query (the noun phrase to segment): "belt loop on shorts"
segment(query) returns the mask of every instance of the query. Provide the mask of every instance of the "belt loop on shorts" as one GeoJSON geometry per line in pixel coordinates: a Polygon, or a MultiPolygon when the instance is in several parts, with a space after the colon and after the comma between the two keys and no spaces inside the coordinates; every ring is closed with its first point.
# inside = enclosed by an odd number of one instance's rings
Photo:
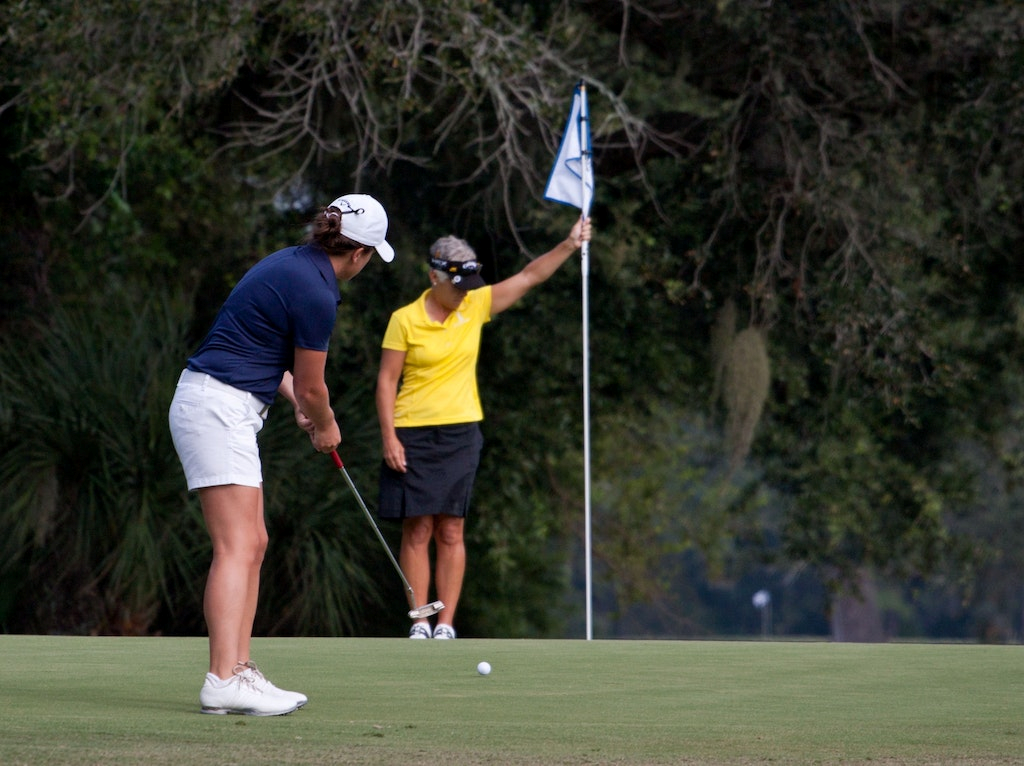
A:
{"type": "Polygon", "coordinates": [[[261,419],[266,420],[271,405],[260,400],[256,395],[225,383],[208,374],[190,370],[186,367],[179,377],[179,384],[184,383],[192,385],[197,385],[201,388],[221,391],[237,398],[249,404],[258,414],[261,419]]]}

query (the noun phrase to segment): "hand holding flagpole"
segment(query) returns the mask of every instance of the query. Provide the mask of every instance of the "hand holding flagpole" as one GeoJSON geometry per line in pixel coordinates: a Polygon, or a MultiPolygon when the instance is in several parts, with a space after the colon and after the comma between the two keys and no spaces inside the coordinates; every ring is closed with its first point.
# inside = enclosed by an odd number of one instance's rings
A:
{"type": "MultiPolygon", "coordinates": [[[[583,219],[589,218],[593,192],[593,179],[589,116],[585,85],[581,79],[575,89],[572,106],[560,147],[545,190],[545,198],[579,208],[583,219]]],[[[583,241],[581,248],[581,258],[583,317],[583,360],[585,525],[586,639],[593,639],[593,610],[591,512],[589,354],[589,297],[588,286],[589,264],[589,241],[583,241]]]]}

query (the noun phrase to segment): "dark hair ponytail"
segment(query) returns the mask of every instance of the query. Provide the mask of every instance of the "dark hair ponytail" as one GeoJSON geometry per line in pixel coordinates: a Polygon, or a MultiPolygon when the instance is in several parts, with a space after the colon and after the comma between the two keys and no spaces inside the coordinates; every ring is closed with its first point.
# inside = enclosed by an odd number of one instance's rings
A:
{"type": "Polygon", "coordinates": [[[325,208],[319,212],[312,222],[308,236],[307,241],[317,245],[329,255],[341,255],[359,248],[368,246],[355,242],[342,234],[342,214],[335,208],[325,208]]]}

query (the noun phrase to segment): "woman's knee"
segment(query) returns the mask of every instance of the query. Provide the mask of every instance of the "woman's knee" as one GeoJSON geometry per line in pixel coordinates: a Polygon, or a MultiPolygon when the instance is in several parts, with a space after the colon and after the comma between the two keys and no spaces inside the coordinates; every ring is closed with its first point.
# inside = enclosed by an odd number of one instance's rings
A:
{"type": "Polygon", "coordinates": [[[262,561],[269,543],[268,534],[263,517],[262,488],[230,485],[200,489],[200,497],[204,517],[212,543],[214,556],[232,560],[247,565],[259,565],[262,561]]]}
{"type": "Polygon", "coordinates": [[[267,537],[248,537],[244,538],[236,537],[229,541],[227,540],[214,541],[213,550],[214,558],[233,561],[245,566],[260,566],[264,559],[268,545],[267,537]]]}
{"type": "Polygon", "coordinates": [[[434,537],[436,542],[441,545],[451,546],[463,544],[464,536],[464,519],[460,517],[448,516],[440,516],[438,522],[435,526],[434,537]]]}
{"type": "Polygon", "coordinates": [[[407,518],[403,524],[403,542],[409,545],[418,546],[428,545],[434,534],[434,520],[432,516],[417,517],[407,518]]]}
{"type": "Polygon", "coordinates": [[[261,565],[265,557],[265,555],[269,545],[269,537],[266,531],[264,530],[257,535],[253,551],[253,560],[256,565],[261,565]]]}

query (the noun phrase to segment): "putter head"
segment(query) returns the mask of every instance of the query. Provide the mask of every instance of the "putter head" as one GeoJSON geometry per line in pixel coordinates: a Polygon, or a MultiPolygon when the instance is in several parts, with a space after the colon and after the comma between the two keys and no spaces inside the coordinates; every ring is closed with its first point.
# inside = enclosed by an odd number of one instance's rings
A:
{"type": "Polygon", "coordinates": [[[436,614],[445,608],[442,601],[435,601],[428,604],[414,608],[407,613],[411,619],[422,619],[436,614]]]}

